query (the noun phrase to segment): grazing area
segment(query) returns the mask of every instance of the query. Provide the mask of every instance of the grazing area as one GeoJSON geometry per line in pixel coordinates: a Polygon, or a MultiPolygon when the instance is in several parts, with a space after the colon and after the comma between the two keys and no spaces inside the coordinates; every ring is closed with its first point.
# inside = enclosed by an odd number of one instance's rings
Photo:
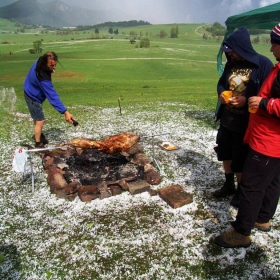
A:
{"type": "MultiPolygon", "coordinates": [[[[269,233],[253,230],[251,246],[245,249],[224,249],[214,245],[213,238],[222,231],[227,229],[238,211],[229,204],[229,199],[216,200],[211,193],[223,184],[223,169],[214,152],[217,126],[214,117],[216,102],[216,85],[218,78],[216,67],[216,58],[222,38],[202,39],[206,26],[195,24],[179,25],[179,37],[171,39],[169,35],[162,39],[156,36],[162,29],[169,33],[172,25],[158,25],[119,29],[119,35],[108,36],[107,30],[100,30],[99,39],[95,38],[94,30],[89,30],[84,33],[59,35],[54,32],[43,33],[39,30],[28,30],[23,34],[14,34],[12,25],[5,21],[0,21],[1,41],[0,54],[1,61],[0,94],[0,171],[1,175],[0,192],[0,279],[14,280],[19,279],[156,279],[280,279],[279,263],[280,257],[279,243],[280,213],[279,208],[272,222],[272,229],[269,233]],[[139,142],[148,158],[153,159],[157,171],[161,176],[161,183],[150,187],[156,191],[172,185],[180,185],[193,196],[193,201],[187,205],[174,209],[157,195],[151,196],[148,192],[132,195],[127,191],[104,199],[98,198],[85,203],[77,197],[73,199],[61,199],[51,193],[39,153],[32,153],[31,158],[34,169],[34,192],[32,192],[32,177],[29,171],[24,174],[12,171],[13,153],[24,144],[33,145],[33,124],[24,101],[22,85],[27,72],[39,53],[32,54],[28,51],[38,39],[42,42],[43,52],[54,51],[59,55],[59,62],[53,77],[53,83],[65,104],[79,123],[77,127],[67,124],[62,116],[45,101],[44,108],[47,121],[43,129],[51,147],[63,142],[67,143],[75,138],[87,138],[101,140],[110,135],[128,132],[141,136],[139,142]],[[130,30],[145,34],[150,40],[150,48],[140,48],[139,38],[131,45],[130,30]],[[177,146],[178,150],[168,151],[163,149],[157,144],[165,140],[177,146]]],[[[254,48],[275,62],[262,36],[259,44],[254,44],[254,48]]]]}

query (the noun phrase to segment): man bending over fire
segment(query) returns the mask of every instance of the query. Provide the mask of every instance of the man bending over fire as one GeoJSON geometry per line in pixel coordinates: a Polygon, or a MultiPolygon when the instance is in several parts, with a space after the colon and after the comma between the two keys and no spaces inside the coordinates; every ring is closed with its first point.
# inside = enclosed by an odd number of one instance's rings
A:
{"type": "Polygon", "coordinates": [[[35,141],[35,148],[43,148],[48,142],[43,133],[42,134],[42,129],[45,122],[45,119],[42,107],[43,102],[47,99],[50,103],[57,111],[65,116],[65,120],[69,123],[73,123],[74,119],[73,115],[69,113],[64,105],[60,99],[58,94],[54,88],[52,83],[51,76],[55,71],[58,60],[58,56],[53,52],[47,52],[37,60],[34,63],[29,71],[24,83],[24,94],[27,105],[31,116],[34,121],[34,134],[33,138],[35,141]]]}

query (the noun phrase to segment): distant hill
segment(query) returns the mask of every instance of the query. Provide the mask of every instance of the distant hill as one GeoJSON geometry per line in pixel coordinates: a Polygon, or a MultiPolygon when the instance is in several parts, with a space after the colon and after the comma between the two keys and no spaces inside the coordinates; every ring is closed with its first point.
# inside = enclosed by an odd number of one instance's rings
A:
{"type": "Polygon", "coordinates": [[[15,0],[1,0],[0,3],[0,7],[2,7],[6,6],[15,2],[15,0]]]}
{"type": "Polygon", "coordinates": [[[55,0],[49,3],[45,4],[41,4],[36,0],[18,0],[18,1],[8,5],[0,8],[0,18],[9,19],[9,20],[18,21],[27,24],[33,24],[37,25],[42,24],[43,26],[62,27],[84,25],[94,25],[99,24],[103,22],[110,21],[118,21],[128,16],[117,10],[110,10],[102,11],[85,9],[83,8],[70,6],[59,0],[55,0]]]}

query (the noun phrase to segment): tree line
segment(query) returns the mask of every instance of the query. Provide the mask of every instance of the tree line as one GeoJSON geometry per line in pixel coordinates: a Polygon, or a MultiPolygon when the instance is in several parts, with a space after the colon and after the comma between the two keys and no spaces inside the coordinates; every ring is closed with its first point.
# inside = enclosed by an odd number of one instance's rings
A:
{"type": "Polygon", "coordinates": [[[112,21],[102,23],[100,24],[89,26],[91,25],[85,25],[77,26],[77,30],[81,31],[90,29],[103,28],[105,27],[112,28],[114,27],[117,28],[133,27],[147,25],[152,25],[149,22],[141,20],[137,21],[138,20],[131,20],[129,21],[111,22],[112,21]]]}
{"type": "MultiPolygon", "coordinates": [[[[212,34],[210,35],[212,36],[224,36],[226,31],[226,27],[217,22],[215,22],[210,26],[206,27],[206,31],[212,34]]],[[[270,34],[270,30],[256,29],[249,29],[249,34],[252,35],[266,34],[270,34]]]]}

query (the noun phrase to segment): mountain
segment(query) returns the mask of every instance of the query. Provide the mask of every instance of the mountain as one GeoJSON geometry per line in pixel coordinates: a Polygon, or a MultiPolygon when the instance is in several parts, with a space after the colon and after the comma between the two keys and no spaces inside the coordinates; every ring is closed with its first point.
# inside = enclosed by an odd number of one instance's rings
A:
{"type": "Polygon", "coordinates": [[[75,6],[75,7],[68,5],[63,2],[59,0],[55,0],[49,3],[44,4],[40,4],[37,0],[19,0],[15,2],[6,6],[0,8],[0,18],[22,22],[28,24],[34,24],[36,25],[41,24],[45,26],[61,27],[83,25],[93,25],[104,22],[109,21],[118,21],[122,20],[128,16],[119,11],[115,10],[108,10],[104,11],[92,10],[82,8],[75,6]]]}
{"type": "Polygon", "coordinates": [[[1,0],[0,5],[0,7],[3,7],[11,4],[15,2],[15,0],[1,0]]]}

